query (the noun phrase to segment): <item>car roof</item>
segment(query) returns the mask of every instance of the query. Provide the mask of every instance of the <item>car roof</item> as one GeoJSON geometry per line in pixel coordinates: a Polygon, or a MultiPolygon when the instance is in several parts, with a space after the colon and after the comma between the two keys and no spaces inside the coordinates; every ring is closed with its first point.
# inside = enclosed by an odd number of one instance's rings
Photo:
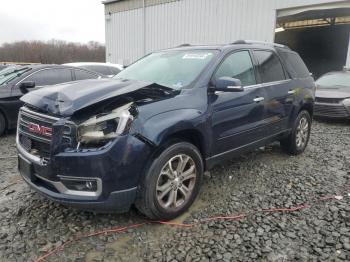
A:
{"type": "MultiPolygon", "coordinates": [[[[69,66],[65,65],[49,64],[33,64],[31,65],[18,65],[12,66],[10,67],[19,68],[28,68],[32,69],[26,74],[30,74],[32,72],[37,71],[43,69],[58,69],[62,68],[73,69],[77,70],[77,68],[77,67],[69,66]]],[[[93,73],[94,74],[102,77],[103,75],[97,72],[83,68],[78,68],[80,70],[82,70],[93,73]]]]}
{"type": "Polygon", "coordinates": [[[34,64],[32,65],[16,65],[16,67],[23,68],[31,68],[33,70],[37,70],[47,68],[73,68],[70,66],[54,64],[34,64]]]}
{"type": "Polygon", "coordinates": [[[66,63],[62,65],[71,66],[107,66],[117,68],[119,69],[122,65],[109,63],[95,62],[77,62],[73,63],[66,63]]]}
{"type": "Polygon", "coordinates": [[[246,48],[266,49],[270,49],[272,50],[276,48],[283,49],[287,49],[285,50],[292,51],[287,46],[279,44],[267,42],[260,41],[246,40],[238,40],[228,44],[205,45],[199,45],[183,44],[173,48],[165,49],[166,50],[218,50],[225,51],[223,50],[228,50],[246,48]]]}

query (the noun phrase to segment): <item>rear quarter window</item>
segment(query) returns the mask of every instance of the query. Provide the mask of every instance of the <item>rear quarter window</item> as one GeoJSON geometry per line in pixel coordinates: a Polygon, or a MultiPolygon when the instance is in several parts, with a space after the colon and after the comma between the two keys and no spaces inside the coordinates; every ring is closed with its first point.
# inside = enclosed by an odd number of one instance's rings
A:
{"type": "Polygon", "coordinates": [[[81,70],[74,70],[75,74],[76,80],[93,79],[99,78],[98,77],[98,75],[88,72],[81,70]]]}
{"type": "Polygon", "coordinates": [[[281,51],[279,52],[284,62],[287,70],[293,79],[294,78],[306,78],[310,76],[309,70],[308,69],[303,61],[300,56],[296,53],[292,52],[281,51]]]}
{"type": "Polygon", "coordinates": [[[261,79],[262,83],[266,83],[284,80],[286,79],[284,71],[280,60],[277,55],[273,52],[269,50],[254,50],[254,55],[257,61],[258,65],[258,69],[261,79]]]}
{"type": "Polygon", "coordinates": [[[105,66],[96,65],[93,65],[89,66],[85,66],[83,67],[89,70],[91,70],[104,75],[109,75],[113,74],[110,69],[109,67],[105,66]]]}

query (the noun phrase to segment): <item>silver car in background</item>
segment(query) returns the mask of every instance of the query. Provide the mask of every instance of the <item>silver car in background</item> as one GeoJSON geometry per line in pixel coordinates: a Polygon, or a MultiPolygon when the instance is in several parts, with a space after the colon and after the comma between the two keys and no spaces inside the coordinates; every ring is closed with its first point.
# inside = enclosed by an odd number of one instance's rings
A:
{"type": "Polygon", "coordinates": [[[343,70],[345,71],[331,72],[326,74],[320,77],[316,82],[317,87],[316,94],[315,104],[314,109],[314,116],[319,117],[331,118],[338,119],[350,119],[350,70],[343,70]]]}
{"type": "Polygon", "coordinates": [[[123,70],[123,65],[117,64],[107,63],[87,62],[80,62],[76,63],[67,63],[63,65],[83,68],[92,71],[94,71],[107,77],[112,77],[116,75],[121,71],[123,70]]]}

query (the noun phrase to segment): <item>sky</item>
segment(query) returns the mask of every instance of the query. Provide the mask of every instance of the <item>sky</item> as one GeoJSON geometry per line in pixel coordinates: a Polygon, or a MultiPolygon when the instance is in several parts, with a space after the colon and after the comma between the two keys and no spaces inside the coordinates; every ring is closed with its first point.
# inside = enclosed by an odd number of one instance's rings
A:
{"type": "Polygon", "coordinates": [[[104,15],[104,7],[101,0],[0,0],[0,45],[6,42],[11,42],[23,40],[47,40],[56,39],[77,42],[97,41],[103,43],[105,42],[104,15]]]}

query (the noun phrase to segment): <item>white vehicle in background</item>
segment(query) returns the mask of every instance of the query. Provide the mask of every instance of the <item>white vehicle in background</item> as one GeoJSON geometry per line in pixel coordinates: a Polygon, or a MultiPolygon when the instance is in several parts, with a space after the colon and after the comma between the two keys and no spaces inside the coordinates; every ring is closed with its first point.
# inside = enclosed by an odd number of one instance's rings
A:
{"type": "Polygon", "coordinates": [[[107,63],[87,62],[78,62],[76,63],[68,63],[64,64],[64,65],[82,68],[99,73],[107,77],[112,77],[119,73],[119,72],[123,70],[123,65],[117,64],[107,63]]]}

